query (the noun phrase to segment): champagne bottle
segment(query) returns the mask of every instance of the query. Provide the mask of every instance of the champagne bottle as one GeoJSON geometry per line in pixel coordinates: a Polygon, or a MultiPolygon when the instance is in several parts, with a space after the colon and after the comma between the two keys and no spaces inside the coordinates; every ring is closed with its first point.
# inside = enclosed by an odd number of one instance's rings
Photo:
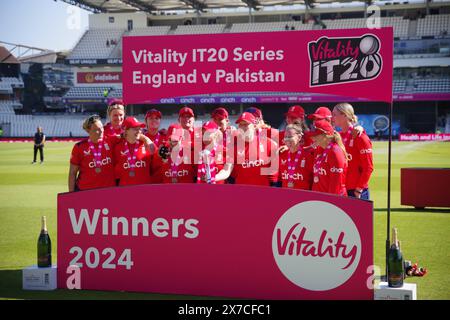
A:
{"type": "Polygon", "coordinates": [[[46,217],[44,215],[41,220],[42,224],[41,230],[37,245],[37,253],[38,267],[51,267],[52,264],[51,259],[51,241],[48,233],[46,221],[46,217]]]}
{"type": "Polygon", "coordinates": [[[388,255],[388,286],[395,288],[402,287],[404,278],[404,261],[402,253],[400,249],[398,238],[397,228],[393,228],[392,235],[392,243],[388,255]]]}

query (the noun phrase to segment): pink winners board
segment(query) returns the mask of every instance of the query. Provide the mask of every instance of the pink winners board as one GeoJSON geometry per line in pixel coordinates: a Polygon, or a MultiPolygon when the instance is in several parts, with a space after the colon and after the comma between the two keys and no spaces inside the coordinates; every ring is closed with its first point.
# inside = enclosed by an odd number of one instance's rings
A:
{"type": "Polygon", "coordinates": [[[225,297],[268,299],[374,299],[370,283],[373,260],[373,207],[371,202],[314,192],[276,188],[235,185],[180,184],[176,185],[146,185],[103,189],[58,195],[58,288],[67,288],[67,280],[72,274],[66,270],[72,265],[79,265],[81,289],[98,290],[112,290],[225,297]]]}

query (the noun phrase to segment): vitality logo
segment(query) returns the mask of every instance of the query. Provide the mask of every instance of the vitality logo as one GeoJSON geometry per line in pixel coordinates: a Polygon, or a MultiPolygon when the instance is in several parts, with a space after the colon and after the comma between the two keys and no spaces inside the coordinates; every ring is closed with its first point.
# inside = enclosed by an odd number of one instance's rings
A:
{"type": "Polygon", "coordinates": [[[310,63],[310,87],[335,84],[346,82],[351,82],[364,81],[376,78],[380,73],[382,69],[382,58],[379,52],[380,46],[380,41],[375,35],[367,34],[363,36],[355,38],[333,38],[323,37],[308,44],[310,63]]]}

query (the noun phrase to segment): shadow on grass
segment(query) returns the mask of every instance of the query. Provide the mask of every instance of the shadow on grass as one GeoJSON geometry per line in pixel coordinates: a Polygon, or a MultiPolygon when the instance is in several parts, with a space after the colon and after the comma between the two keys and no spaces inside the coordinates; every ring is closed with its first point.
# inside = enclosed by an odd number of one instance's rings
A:
{"type": "MultiPolygon", "coordinates": [[[[391,208],[391,211],[400,212],[420,212],[439,213],[450,213],[450,209],[444,209],[438,208],[440,209],[434,208],[417,209],[413,208],[391,208]]],[[[375,207],[374,212],[387,212],[387,208],[376,208],[375,207]]]]}
{"type": "Polygon", "coordinates": [[[51,291],[36,291],[22,290],[22,270],[0,270],[0,299],[26,299],[49,300],[208,300],[225,299],[227,298],[203,297],[197,296],[177,295],[127,292],[99,291],[58,289],[51,291]]]}

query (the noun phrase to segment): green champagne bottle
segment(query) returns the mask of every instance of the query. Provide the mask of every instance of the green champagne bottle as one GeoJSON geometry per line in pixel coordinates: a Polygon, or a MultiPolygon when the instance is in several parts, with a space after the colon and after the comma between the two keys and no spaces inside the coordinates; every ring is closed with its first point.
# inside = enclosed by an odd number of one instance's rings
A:
{"type": "Polygon", "coordinates": [[[38,267],[51,267],[52,263],[51,258],[51,241],[48,233],[46,221],[46,217],[44,215],[41,220],[42,221],[42,225],[40,234],[37,245],[37,253],[38,267]]]}
{"type": "Polygon", "coordinates": [[[393,228],[392,244],[389,250],[388,257],[388,287],[398,288],[403,286],[404,274],[405,274],[404,269],[404,261],[402,253],[400,248],[400,244],[398,238],[397,228],[393,228]]]}

